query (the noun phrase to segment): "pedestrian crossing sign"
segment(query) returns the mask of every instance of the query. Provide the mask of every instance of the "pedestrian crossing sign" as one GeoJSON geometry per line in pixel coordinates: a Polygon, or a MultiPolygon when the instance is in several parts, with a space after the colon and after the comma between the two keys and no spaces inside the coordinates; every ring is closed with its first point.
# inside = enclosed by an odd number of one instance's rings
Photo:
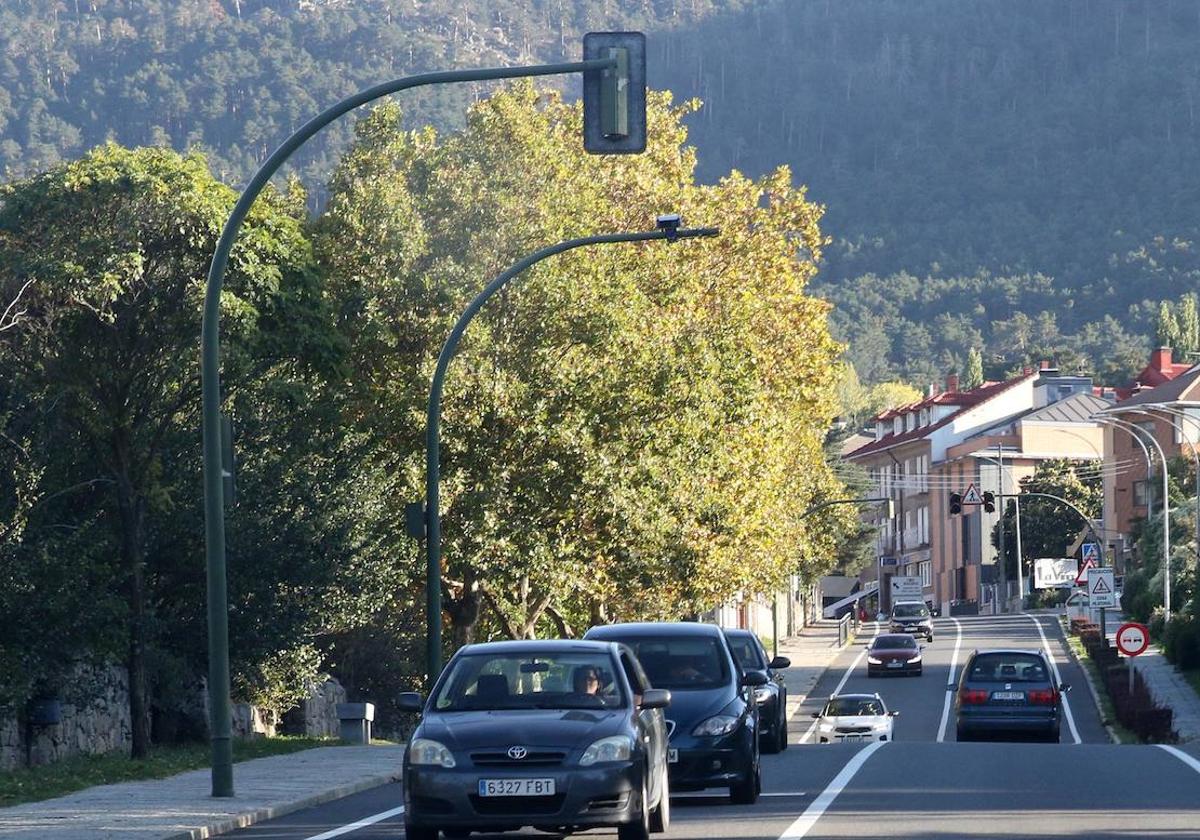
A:
{"type": "Polygon", "coordinates": [[[1096,543],[1083,543],[1081,547],[1082,551],[1082,558],[1085,562],[1090,561],[1098,565],[1100,559],[1099,552],[1099,545],[1096,543]]]}
{"type": "Polygon", "coordinates": [[[961,505],[983,505],[983,500],[981,495],[973,483],[971,483],[963,494],[961,501],[961,505]]]}

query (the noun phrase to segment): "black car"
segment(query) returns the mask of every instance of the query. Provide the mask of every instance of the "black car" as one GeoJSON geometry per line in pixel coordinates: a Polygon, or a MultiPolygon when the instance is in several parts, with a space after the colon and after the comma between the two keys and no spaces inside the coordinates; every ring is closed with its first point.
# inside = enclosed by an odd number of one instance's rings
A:
{"type": "Polygon", "coordinates": [[[737,661],[744,671],[764,671],[770,680],[767,684],[754,689],[754,695],[758,710],[760,725],[760,742],[763,752],[778,753],[788,747],[788,725],[786,705],[787,693],[783,670],[791,666],[788,657],[777,656],[769,661],[765,650],[757,635],[747,630],[739,629],[725,629],[726,637],[737,661]]]}
{"type": "Polygon", "coordinates": [[[758,736],[758,715],[752,692],[769,681],[762,671],[744,671],[737,666],[723,632],[716,625],[682,622],[617,624],[590,628],[584,638],[624,643],[634,651],[654,687],[670,689],[672,698],[667,723],[669,736],[668,765],[672,790],[698,790],[727,786],[734,804],[751,804],[757,800],[761,787],[758,736]]]}
{"type": "Polygon", "coordinates": [[[1070,685],[1057,685],[1053,679],[1053,671],[1043,652],[1036,650],[978,650],[973,653],[964,667],[957,686],[952,685],[948,688],[956,691],[955,707],[957,740],[966,741],[984,734],[1031,734],[1052,742],[1059,742],[1061,717],[1061,693],[1069,690],[1070,685]]]}
{"type": "Polygon", "coordinates": [[[928,642],[933,642],[933,619],[929,608],[924,602],[901,602],[895,604],[892,609],[889,621],[889,628],[891,633],[910,633],[916,635],[924,636],[928,642]]]}
{"type": "Polygon", "coordinates": [[[405,754],[402,776],[407,840],[436,840],[440,830],[450,837],[465,837],[471,831],[505,831],[530,826],[559,832],[616,825],[620,840],[645,840],[651,832],[665,831],[670,820],[664,708],[671,702],[669,691],[653,689],[630,650],[614,643],[570,641],[516,641],[465,646],[450,660],[426,703],[416,692],[401,695],[401,707],[424,713],[405,754]]]}

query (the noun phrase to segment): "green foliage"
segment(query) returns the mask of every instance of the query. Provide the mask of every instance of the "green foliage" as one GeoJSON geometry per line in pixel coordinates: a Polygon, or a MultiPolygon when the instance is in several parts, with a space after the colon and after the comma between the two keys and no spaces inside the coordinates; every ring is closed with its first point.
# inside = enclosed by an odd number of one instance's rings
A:
{"type": "Polygon", "coordinates": [[[1193,615],[1182,615],[1165,624],[1162,645],[1167,658],[1183,670],[1192,670],[1200,668],[1200,619],[1193,615]]]}
{"type": "MultiPolygon", "coordinates": [[[[1073,508],[1056,500],[1037,496],[1027,496],[1020,499],[1021,559],[1027,574],[1031,574],[1033,559],[1065,557],[1067,549],[1087,525],[1073,508]]],[[[1057,459],[1040,463],[1034,474],[1020,480],[1021,493],[1045,493],[1066,499],[1090,519],[1098,518],[1101,511],[1103,493],[1101,485],[1090,477],[1082,478],[1079,472],[1088,470],[1088,462],[1057,459]]],[[[1006,498],[1006,509],[1003,521],[1008,574],[1012,580],[1016,574],[1016,527],[1015,502],[1006,498]]],[[[992,545],[998,547],[1000,522],[992,530],[992,545]]]]}
{"type": "Polygon", "coordinates": [[[971,390],[980,386],[984,383],[982,356],[977,348],[971,347],[968,352],[966,364],[960,387],[964,390],[971,390]]]}

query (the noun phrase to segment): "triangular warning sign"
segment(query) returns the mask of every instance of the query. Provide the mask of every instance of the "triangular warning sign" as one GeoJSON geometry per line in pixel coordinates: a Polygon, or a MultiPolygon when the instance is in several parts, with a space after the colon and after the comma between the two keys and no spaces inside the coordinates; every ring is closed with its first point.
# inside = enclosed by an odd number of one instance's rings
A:
{"type": "Polygon", "coordinates": [[[1096,564],[1090,559],[1082,564],[1075,580],[1075,585],[1082,585],[1086,583],[1087,577],[1087,569],[1096,568],[1096,564]]]}
{"type": "Polygon", "coordinates": [[[983,504],[983,499],[973,483],[971,483],[962,497],[961,504],[966,505],[979,505],[983,504]]]}
{"type": "Polygon", "coordinates": [[[1111,594],[1112,590],[1108,585],[1106,577],[1101,576],[1097,578],[1092,590],[1091,589],[1092,594],[1111,594]]]}

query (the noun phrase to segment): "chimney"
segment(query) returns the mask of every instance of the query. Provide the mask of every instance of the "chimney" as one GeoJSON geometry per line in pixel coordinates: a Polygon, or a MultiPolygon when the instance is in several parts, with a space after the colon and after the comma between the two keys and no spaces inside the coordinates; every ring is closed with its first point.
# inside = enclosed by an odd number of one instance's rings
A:
{"type": "Polygon", "coordinates": [[[1172,348],[1168,347],[1162,347],[1152,350],[1150,366],[1157,371],[1165,373],[1169,370],[1172,364],[1172,348]]]}
{"type": "Polygon", "coordinates": [[[959,377],[957,373],[951,373],[946,376],[946,392],[950,393],[954,393],[958,391],[959,381],[959,377]]]}

